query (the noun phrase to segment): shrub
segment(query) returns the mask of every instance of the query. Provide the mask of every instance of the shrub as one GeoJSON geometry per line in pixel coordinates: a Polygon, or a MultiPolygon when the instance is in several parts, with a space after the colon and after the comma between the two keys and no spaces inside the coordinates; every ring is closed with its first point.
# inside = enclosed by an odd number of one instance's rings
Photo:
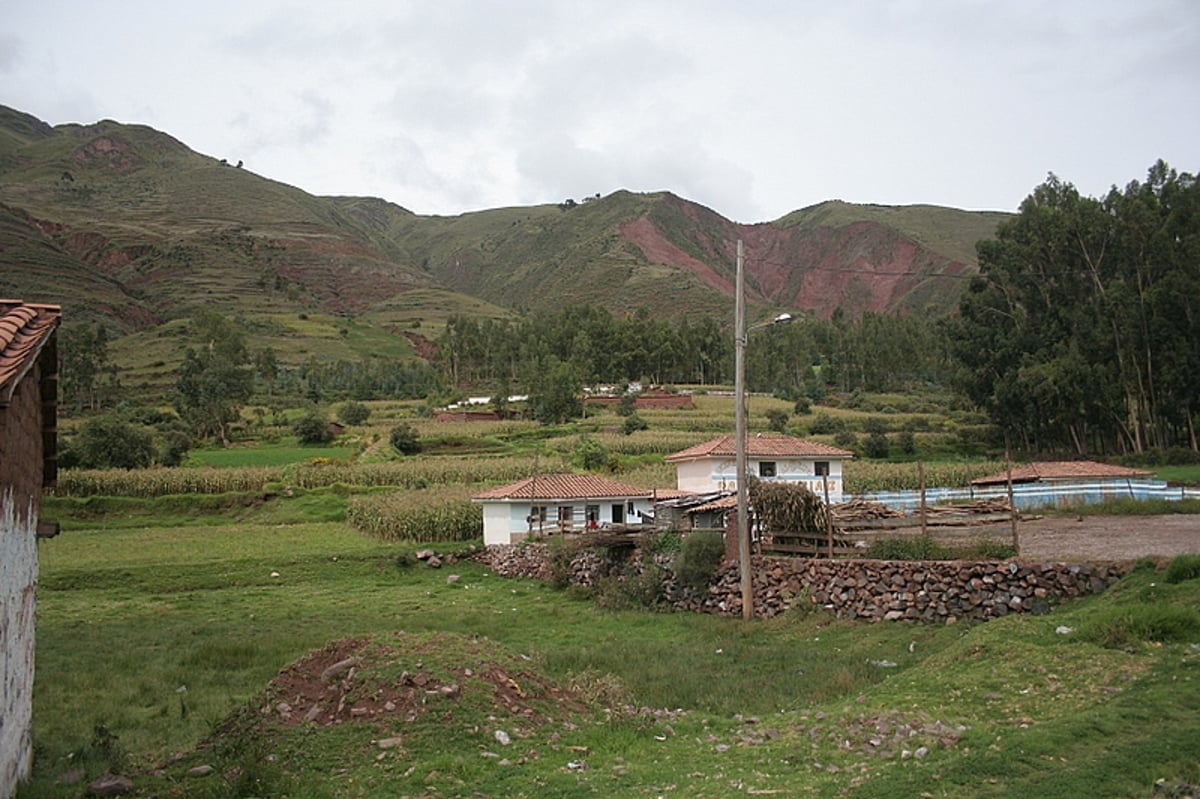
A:
{"type": "Polygon", "coordinates": [[[105,469],[109,468],[134,469],[149,466],[154,454],[151,434],[146,429],[130,423],[119,416],[110,414],[90,419],[83,424],[69,446],[69,455],[63,459],[73,467],[92,469],[105,469]]]}
{"type": "Polygon", "coordinates": [[[816,435],[825,434],[834,434],[843,432],[847,430],[847,424],[844,419],[832,416],[823,412],[817,414],[809,426],[811,433],[816,435]]]}
{"type": "Polygon", "coordinates": [[[915,436],[912,430],[904,430],[896,434],[895,439],[895,446],[905,455],[910,456],[916,454],[916,443],[915,436]]]}
{"type": "Polygon", "coordinates": [[[802,396],[795,400],[793,411],[795,415],[806,415],[811,413],[811,401],[807,396],[802,396]]]}
{"type": "Polygon", "coordinates": [[[422,451],[422,447],[417,430],[409,424],[405,423],[392,428],[389,439],[392,446],[400,453],[406,455],[414,455],[422,451]]]}
{"type": "Polygon", "coordinates": [[[625,419],[623,426],[623,432],[627,436],[639,431],[648,429],[649,425],[642,417],[635,413],[631,413],[625,419]]]}
{"type": "Polygon", "coordinates": [[[306,444],[322,444],[329,443],[333,438],[333,434],[330,429],[328,419],[319,411],[314,408],[294,423],[292,430],[300,442],[306,444]]]}
{"type": "Polygon", "coordinates": [[[605,467],[609,460],[608,450],[598,441],[585,435],[579,438],[575,450],[576,459],[583,468],[593,470],[605,467]]]}
{"type": "Polygon", "coordinates": [[[1200,578],[1200,554],[1190,554],[1175,557],[1168,565],[1165,576],[1166,581],[1173,584],[1200,578]]]}
{"type": "Polygon", "coordinates": [[[858,438],[854,433],[847,430],[842,430],[835,435],[834,440],[835,445],[844,449],[851,450],[856,450],[858,446],[858,438]]]}
{"type": "Polygon", "coordinates": [[[610,610],[629,610],[653,608],[659,604],[663,595],[662,569],[654,563],[652,557],[645,557],[640,564],[629,564],[617,573],[598,578],[592,592],[592,597],[597,606],[610,610]]]}
{"type": "Polygon", "coordinates": [[[886,459],[890,453],[890,443],[886,434],[879,432],[873,432],[867,438],[864,445],[864,453],[867,457],[877,459],[886,459]]]}
{"type": "Polygon", "coordinates": [[[339,408],[338,415],[338,420],[345,424],[353,426],[360,425],[367,421],[370,415],[370,409],[365,405],[359,402],[353,401],[348,401],[339,408]]]}
{"type": "Polygon", "coordinates": [[[724,536],[721,531],[695,531],[683,538],[679,555],[675,562],[675,572],[681,583],[695,591],[702,592],[708,587],[724,554],[725,549],[724,536]]]}

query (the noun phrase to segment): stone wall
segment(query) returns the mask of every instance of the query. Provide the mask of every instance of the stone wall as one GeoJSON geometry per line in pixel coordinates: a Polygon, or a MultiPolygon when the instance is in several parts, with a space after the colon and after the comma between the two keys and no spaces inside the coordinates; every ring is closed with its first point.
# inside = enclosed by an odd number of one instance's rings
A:
{"type": "MultiPolygon", "coordinates": [[[[1110,564],[1031,563],[1016,561],[905,561],[807,559],[780,557],[753,557],[752,564],[755,616],[775,616],[797,603],[812,603],[840,617],[869,621],[894,620],[942,624],[964,620],[981,621],[1016,613],[1045,613],[1055,600],[1100,593],[1123,576],[1127,567],[1110,564]]],[[[660,555],[655,560],[668,569],[663,593],[677,609],[723,615],[742,615],[740,573],[736,562],[723,564],[706,593],[697,594],[679,584],[669,572],[669,558],[660,555]]],[[[553,575],[547,546],[540,544],[489,547],[482,558],[496,574],[547,580],[553,575]]],[[[568,571],[570,584],[588,586],[613,564],[597,550],[581,549],[573,554],[568,571]]],[[[629,562],[640,562],[636,552],[629,562]]]]}
{"type": "Polygon", "coordinates": [[[34,669],[35,595],[38,569],[37,526],[43,471],[42,406],[39,371],[36,367],[18,385],[8,406],[0,409],[0,799],[7,799],[16,793],[17,783],[28,776],[31,764],[31,724],[34,669]]]}

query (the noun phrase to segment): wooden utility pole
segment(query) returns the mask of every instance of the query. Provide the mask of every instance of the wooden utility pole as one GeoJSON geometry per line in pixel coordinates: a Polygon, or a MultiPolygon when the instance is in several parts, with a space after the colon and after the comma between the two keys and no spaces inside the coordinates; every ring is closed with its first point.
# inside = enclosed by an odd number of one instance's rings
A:
{"type": "Polygon", "coordinates": [[[1007,498],[1010,509],[1010,517],[1012,541],[1014,552],[1014,557],[1019,556],[1020,552],[1019,541],[1017,510],[1015,506],[1012,478],[1012,472],[1010,454],[1009,435],[1006,429],[1005,436],[1005,454],[1007,498]]]}
{"type": "Polygon", "coordinates": [[[746,451],[745,362],[746,331],[744,285],[744,257],[743,242],[739,239],[737,243],[735,321],[735,455],[737,478],[737,517],[739,562],[743,619],[748,620],[753,618],[753,592],[750,556],[750,537],[748,513],[746,466],[747,456],[746,451]]]}

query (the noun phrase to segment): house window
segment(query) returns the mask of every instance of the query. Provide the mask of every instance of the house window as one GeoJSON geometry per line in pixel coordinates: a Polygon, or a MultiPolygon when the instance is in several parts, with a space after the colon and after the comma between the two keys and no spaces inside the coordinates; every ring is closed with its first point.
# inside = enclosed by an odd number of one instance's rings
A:
{"type": "Polygon", "coordinates": [[[763,461],[758,464],[759,477],[776,477],[776,462],[763,461]]]}
{"type": "Polygon", "coordinates": [[[628,516],[633,516],[635,513],[635,502],[631,500],[627,502],[626,512],[628,516]]]}
{"type": "Polygon", "coordinates": [[[573,506],[558,506],[558,520],[561,526],[570,526],[573,522],[574,511],[573,510],[573,506]]]}
{"type": "Polygon", "coordinates": [[[816,461],[814,464],[814,474],[817,476],[830,476],[830,463],[827,461],[816,461]]]}
{"type": "Polygon", "coordinates": [[[546,506],[531,506],[529,521],[536,523],[542,523],[546,521],[547,517],[547,510],[546,506]]]}

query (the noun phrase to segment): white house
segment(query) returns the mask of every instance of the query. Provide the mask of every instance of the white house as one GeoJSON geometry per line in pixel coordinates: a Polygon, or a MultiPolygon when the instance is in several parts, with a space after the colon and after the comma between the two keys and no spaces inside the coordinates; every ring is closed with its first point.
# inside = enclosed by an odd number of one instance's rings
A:
{"type": "Polygon", "coordinates": [[[588,474],[546,474],[531,477],[475,495],[471,500],[483,506],[484,545],[489,546],[515,543],[530,535],[596,529],[616,524],[642,524],[643,515],[650,516],[653,510],[654,491],[617,482],[604,477],[588,474]]]}
{"type": "MultiPolygon", "coordinates": [[[[830,503],[842,502],[843,496],[842,462],[854,456],[851,452],[820,443],[778,434],[756,434],[748,437],[746,451],[748,473],[763,480],[801,483],[819,496],[823,496],[824,482],[828,482],[830,503]]],[[[737,489],[736,436],[730,434],[669,455],[663,460],[676,465],[678,489],[698,493],[737,489]]]]}

